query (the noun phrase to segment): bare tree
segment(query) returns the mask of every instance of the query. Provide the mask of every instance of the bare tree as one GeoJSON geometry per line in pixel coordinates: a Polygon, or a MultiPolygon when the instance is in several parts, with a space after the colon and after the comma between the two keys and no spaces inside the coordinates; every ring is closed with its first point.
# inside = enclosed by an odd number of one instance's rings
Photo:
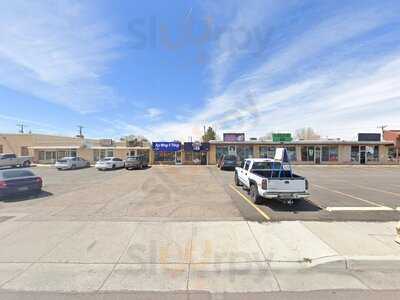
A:
{"type": "Polygon", "coordinates": [[[126,141],[131,147],[140,146],[144,146],[150,144],[149,140],[145,137],[140,135],[130,135],[122,138],[120,139],[126,141]]]}
{"type": "Polygon", "coordinates": [[[295,135],[297,140],[313,140],[320,139],[320,135],[315,132],[313,128],[309,127],[307,127],[303,128],[297,129],[295,135]]]}

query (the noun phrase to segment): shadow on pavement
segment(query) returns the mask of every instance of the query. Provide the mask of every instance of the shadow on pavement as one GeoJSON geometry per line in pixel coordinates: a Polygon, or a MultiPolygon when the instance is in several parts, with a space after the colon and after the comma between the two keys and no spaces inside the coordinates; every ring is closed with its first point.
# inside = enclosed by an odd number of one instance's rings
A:
{"type": "Polygon", "coordinates": [[[274,200],[268,200],[261,204],[261,206],[265,206],[275,211],[290,212],[317,212],[322,210],[320,207],[307,200],[299,200],[293,204],[291,205],[285,204],[281,202],[274,200]]]}
{"type": "Polygon", "coordinates": [[[21,194],[13,196],[9,196],[0,198],[0,201],[5,202],[12,202],[27,201],[45,198],[53,195],[52,193],[45,191],[40,192],[42,193],[36,194],[21,194]]]}

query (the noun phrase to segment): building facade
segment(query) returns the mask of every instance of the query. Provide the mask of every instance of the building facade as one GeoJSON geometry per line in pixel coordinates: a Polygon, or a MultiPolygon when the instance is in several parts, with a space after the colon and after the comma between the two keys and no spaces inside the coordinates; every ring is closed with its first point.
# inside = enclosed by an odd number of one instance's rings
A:
{"type": "Polygon", "coordinates": [[[242,160],[249,157],[274,158],[276,148],[281,147],[287,148],[292,164],[349,164],[392,164],[399,163],[398,158],[392,153],[396,153],[396,148],[394,143],[389,141],[375,142],[349,141],[327,140],[318,140],[310,141],[276,142],[247,141],[241,142],[210,141],[210,150],[208,154],[208,160],[209,164],[216,164],[218,159],[225,154],[235,154],[242,160]]]}
{"type": "Polygon", "coordinates": [[[151,145],[122,140],[118,141],[107,139],[100,140],[70,137],[34,134],[0,134],[0,153],[13,153],[24,156],[32,156],[35,163],[53,164],[57,159],[67,156],[79,156],[91,162],[95,162],[107,156],[114,156],[122,159],[134,155],[145,155],[150,164],[157,164],[212,165],[217,163],[218,158],[225,154],[235,154],[241,159],[252,157],[266,157],[273,158],[277,147],[286,147],[293,164],[395,164],[399,162],[400,131],[397,135],[384,137],[394,140],[380,141],[356,141],[324,140],[280,142],[237,139],[231,139],[227,141],[212,141],[208,143],[156,142],[151,145]]]}

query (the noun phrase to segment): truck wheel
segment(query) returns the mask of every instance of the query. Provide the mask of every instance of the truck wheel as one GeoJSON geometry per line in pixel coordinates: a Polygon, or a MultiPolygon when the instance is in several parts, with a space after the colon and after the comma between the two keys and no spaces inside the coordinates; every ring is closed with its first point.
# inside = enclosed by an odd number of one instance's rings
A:
{"type": "Polygon", "coordinates": [[[259,195],[257,186],[254,184],[253,183],[250,187],[250,195],[252,199],[255,204],[261,204],[262,202],[262,197],[259,195]]]}
{"type": "Polygon", "coordinates": [[[30,163],[31,164],[29,160],[28,161],[24,161],[23,163],[23,167],[30,167],[30,163]]]}
{"type": "Polygon", "coordinates": [[[234,178],[235,184],[236,186],[240,186],[241,184],[239,179],[238,176],[237,172],[235,172],[234,178]]]}

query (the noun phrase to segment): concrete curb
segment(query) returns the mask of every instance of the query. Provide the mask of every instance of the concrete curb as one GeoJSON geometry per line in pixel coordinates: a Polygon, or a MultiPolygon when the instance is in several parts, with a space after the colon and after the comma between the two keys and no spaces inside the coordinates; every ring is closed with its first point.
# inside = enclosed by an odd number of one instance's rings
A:
{"type": "Polygon", "coordinates": [[[400,257],[396,256],[333,256],[331,257],[327,257],[317,258],[310,260],[305,259],[304,261],[267,261],[272,270],[298,269],[298,270],[311,268],[315,269],[324,270],[394,270],[400,270],[400,257]]]}

